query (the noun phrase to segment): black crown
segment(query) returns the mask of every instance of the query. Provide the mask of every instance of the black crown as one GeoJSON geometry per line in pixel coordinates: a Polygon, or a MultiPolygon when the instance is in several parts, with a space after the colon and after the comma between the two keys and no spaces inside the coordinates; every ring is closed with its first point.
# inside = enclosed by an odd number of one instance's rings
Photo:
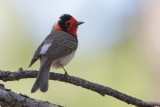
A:
{"type": "Polygon", "coordinates": [[[68,32],[67,27],[65,24],[65,22],[69,21],[72,17],[72,16],[68,14],[64,14],[59,18],[58,25],[64,30],[62,31],[68,32]]]}

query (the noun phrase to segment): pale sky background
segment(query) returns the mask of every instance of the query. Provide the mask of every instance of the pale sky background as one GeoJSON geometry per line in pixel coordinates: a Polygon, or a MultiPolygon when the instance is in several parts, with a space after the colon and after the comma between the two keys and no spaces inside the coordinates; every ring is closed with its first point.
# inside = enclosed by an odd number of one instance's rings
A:
{"type": "MultiPolygon", "coordinates": [[[[58,19],[62,14],[66,13],[70,14],[78,20],[86,22],[78,28],[78,36],[79,40],[80,48],[85,50],[86,49],[90,51],[95,51],[95,48],[99,49],[103,49],[109,47],[122,41],[125,40],[126,36],[130,36],[128,33],[130,28],[134,26],[134,21],[132,24],[132,20],[140,13],[140,5],[138,0],[99,0],[99,2],[91,0],[80,0],[82,1],[68,0],[64,1],[60,0],[56,1],[50,0],[45,1],[39,0],[26,0],[28,1],[20,0],[13,0],[15,1],[10,1],[5,5],[1,5],[2,10],[4,6],[8,5],[14,12],[14,13],[19,15],[18,17],[20,20],[19,24],[20,22],[23,26],[23,29],[31,33],[33,35],[27,35],[41,42],[50,32],[51,28],[53,25],[58,19]]],[[[133,29],[133,33],[135,31],[134,27],[133,29]]],[[[3,17],[3,13],[1,16],[3,17]]],[[[85,51],[82,52],[86,53],[85,51]]]]}

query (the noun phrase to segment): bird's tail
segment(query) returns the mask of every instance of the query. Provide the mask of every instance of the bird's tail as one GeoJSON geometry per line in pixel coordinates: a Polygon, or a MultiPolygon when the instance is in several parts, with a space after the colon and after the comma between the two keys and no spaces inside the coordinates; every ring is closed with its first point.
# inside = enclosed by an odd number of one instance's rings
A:
{"type": "Polygon", "coordinates": [[[49,76],[50,64],[48,65],[41,63],[40,70],[39,70],[37,78],[32,88],[31,93],[33,93],[37,91],[38,89],[39,87],[42,92],[46,92],[48,90],[48,86],[49,76]]]}

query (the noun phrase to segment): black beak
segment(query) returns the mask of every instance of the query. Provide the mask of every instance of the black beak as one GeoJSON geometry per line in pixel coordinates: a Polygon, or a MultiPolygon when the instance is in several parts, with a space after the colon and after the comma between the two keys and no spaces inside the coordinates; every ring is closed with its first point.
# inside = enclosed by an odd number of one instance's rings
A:
{"type": "Polygon", "coordinates": [[[74,24],[76,25],[80,25],[84,23],[85,22],[80,21],[74,24]]]}

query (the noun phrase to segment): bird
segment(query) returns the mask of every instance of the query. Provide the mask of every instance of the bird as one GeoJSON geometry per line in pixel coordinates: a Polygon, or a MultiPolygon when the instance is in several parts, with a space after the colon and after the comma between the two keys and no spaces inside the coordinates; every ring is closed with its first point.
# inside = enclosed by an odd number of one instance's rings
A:
{"type": "Polygon", "coordinates": [[[66,65],[72,60],[75,55],[76,49],[77,51],[78,43],[77,32],[78,26],[84,23],[83,21],[78,21],[73,17],[69,14],[62,14],[64,15],[60,16],[58,22],[54,24],[50,33],[39,46],[35,52],[29,66],[30,68],[39,58],[40,62],[40,66],[38,74],[35,82],[31,90],[31,93],[33,93],[40,89],[40,91],[45,92],[48,90],[49,82],[49,73],[51,66],[56,69],[60,68],[64,68],[63,69],[65,73],[65,76],[68,76],[68,74],[64,67],[66,65]]]}

